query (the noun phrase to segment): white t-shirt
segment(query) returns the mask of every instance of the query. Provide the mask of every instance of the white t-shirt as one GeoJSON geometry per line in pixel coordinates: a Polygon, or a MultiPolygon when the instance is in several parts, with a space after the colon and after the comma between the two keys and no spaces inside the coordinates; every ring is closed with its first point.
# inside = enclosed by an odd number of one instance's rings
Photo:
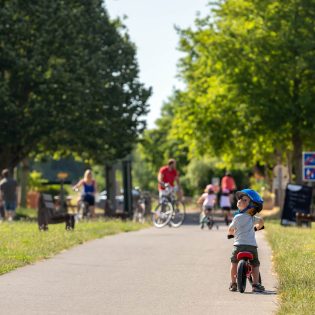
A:
{"type": "Polygon", "coordinates": [[[214,208],[215,198],[216,200],[216,196],[217,195],[213,194],[204,193],[202,196],[202,198],[204,198],[203,206],[205,207],[207,206],[212,208],[213,206],[214,208]]]}
{"type": "Polygon", "coordinates": [[[220,202],[220,206],[221,208],[225,207],[229,207],[230,209],[231,205],[230,196],[221,195],[220,202]]]}
{"type": "Polygon", "coordinates": [[[254,225],[258,223],[260,218],[256,216],[252,216],[246,213],[242,213],[244,214],[237,214],[233,219],[231,224],[230,225],[231,228],[235,229],[234,238],[234,245],[246,245],[257,246],[256,240],[255,237],[254,225]]]}

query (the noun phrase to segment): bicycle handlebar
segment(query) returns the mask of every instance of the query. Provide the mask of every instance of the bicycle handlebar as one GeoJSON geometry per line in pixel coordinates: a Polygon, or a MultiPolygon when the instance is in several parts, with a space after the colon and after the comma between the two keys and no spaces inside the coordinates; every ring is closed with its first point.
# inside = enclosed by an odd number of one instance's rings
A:
{"type": "MultiPolygon", "coordinates": [[[[255,226],[254,229],[256,231],[262,230],[266,227],[263,226],[258,230],[255,226]]],[[[228,235],[227,236],[228,239],[234,238],[234,235],[230,235],[232,234],[228,235]]]]}
{"type": "Polygon", "coordinates": [[[256,231],[262,230],[266,227],[263,226],[259,229],[258,230],[255,226],[254,229],[256,231]]]}

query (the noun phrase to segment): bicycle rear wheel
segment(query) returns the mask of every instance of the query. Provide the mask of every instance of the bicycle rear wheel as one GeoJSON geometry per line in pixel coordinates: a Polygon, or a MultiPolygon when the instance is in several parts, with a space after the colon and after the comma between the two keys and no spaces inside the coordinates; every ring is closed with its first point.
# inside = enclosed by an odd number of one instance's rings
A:
{"type": "Polygon", "coordinates": [[[162,203],[161,203],[158,205],[153,213],[152,218],[153,223],[155,227],[160,228],[161,228],[167,225],[170,221],[172,217],[173,211],[173,207],[171,203],[167,201],[162,203]]]}
{"type": "Polygon", "coordinates": [[[246,265],[246,261],[244,260],[240,260],[237,267],[237,286],[240,293],[242,293],[245,291],[246,287],[246,269],[247,269],[246,265]]]}
{"type": "Polygon", "coordinates": [[[174,211],[170,222],[171,226],[176,228],[182,225],[185,219],[185,207],[184,203],[180,201],[176,201],[174,204],[174,211]]]}

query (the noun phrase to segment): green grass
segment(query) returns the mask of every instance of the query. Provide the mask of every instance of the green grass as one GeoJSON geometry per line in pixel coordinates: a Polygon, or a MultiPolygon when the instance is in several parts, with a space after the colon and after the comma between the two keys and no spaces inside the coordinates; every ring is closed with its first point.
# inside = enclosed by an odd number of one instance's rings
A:
{"type": "Polygon", "coordinates": [[[39,232],[37,224],[34,222],[15,221],[10,223],[4,222],[0,225],[0,232],[1,236],[0,247],[0,274],[3,274],[22,266],[29,264],[42,259],[48,258],[53,256],[61,251],[90,240],[122,232],[135,231],[150,225],[148,224],[141,224],[128,221],[115,220],[107,221],[103,219],[98,221],[80,222],[76,227],[74,231],[65,231],[65,224],[49,225],[49,232],[39,232]]]}
{"type": "Polygon", "coordinates": [[[273,253],[273,259],[275,264],[275,268],[279,278],[279,294],[281,303],[277,314],[292,314],[315,315],[315,230],[307,228],[287,227],[280,226],[279,221],[267,220],[266,227],[267,237],[271,245],[273,253]]]}

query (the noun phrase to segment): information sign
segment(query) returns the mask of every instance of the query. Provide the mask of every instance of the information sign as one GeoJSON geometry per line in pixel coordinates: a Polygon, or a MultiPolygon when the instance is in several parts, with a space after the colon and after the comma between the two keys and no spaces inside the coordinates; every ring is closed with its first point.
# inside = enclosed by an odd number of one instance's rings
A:
{"type": "Polygon", "coordinates": [[[315,181],[315,152],[303,152],[303,157],[302,161],[303,165],[303,171],[302,169],[303,175],[303,181],[315,181]]]}

